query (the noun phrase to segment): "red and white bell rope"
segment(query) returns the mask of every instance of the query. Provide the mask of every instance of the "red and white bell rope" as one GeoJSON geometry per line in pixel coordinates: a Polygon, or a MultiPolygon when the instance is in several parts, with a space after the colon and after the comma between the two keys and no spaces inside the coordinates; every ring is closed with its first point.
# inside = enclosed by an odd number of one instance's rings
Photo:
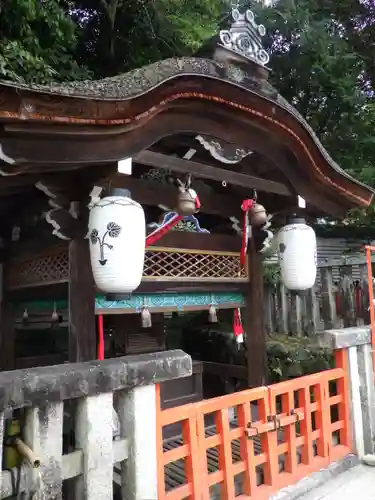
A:
{"type": "Polygon", "coordinates": [[[248,245],[250,227],[249,212],[251,208],[252,208],[254,204],[254,200],[250,199],[247,199],[242,202],[241,209],[243,212],[243,219],[242,238],[242,242],[240,258],[240,263],[242,267],[246,267],[246,257],[248,245]]]}

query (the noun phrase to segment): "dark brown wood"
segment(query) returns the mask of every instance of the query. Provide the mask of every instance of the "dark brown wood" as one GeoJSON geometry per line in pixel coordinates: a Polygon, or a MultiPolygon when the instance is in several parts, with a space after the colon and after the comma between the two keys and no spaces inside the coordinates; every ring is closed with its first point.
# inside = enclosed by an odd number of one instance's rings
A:
{"type": "Polygon", "coordinates": [[[96,359],[96,348],[97,344],[95,318],[95,292],[90,261],[89,248],[88,240],[84,239],[84,231],[82,230],[80,237],[76,237],[69,245],[69,362],[86,361],[96,359]]]}
{"type": "Polygon", "coordinates": [[[256,251],[253,237],[249,241],[248,253],[249,255],[249,285],[246,299],[245,316],[245,324],[247,345],[248,384],[250,388],[266,385],[267,379],[266,346],[266,334],[263,313],[263,264],[261,254],[256,251]]]}
{"type": "Polygon", "coordinates": [[[247,380],[248,376],[248,369],[244,366],[213,362],[203,361],[203,372],[212,375],[216,375],[221,377],[225,377],[234,378],[242,380],[247,380]]]}
{"type": "Polygon", "coordinates": [[[1,308],[0,312],[1,316],[0,321],[1,348],[0,361],[0,370],[11,370],[15,369],[15,337],[16,333],[15,328],[15,318],[12,306],[8,301],[1,300],[1,308]]]}
{"type": "MultiPolygon", "coordinates": [[[[142,90],[123,99],[122,91],[113,95],[113,88],[121,88],[110,83],[104,92],[96,93],[93,87],[90,92],[84,89],[85,99],[79,96],[61,95],[67,89],[57,89],[57,95],[2,85],[0,86],[1,100],[0,112],[3,122],[15,121],[22,122],[30,129],[30,122],[48,122],[51,133],[56,124],[67,124],[67,142],[73,141],[77,147],[72,148],[67,144],[57,147],[57,141],[47,139],[48,135],[35,134],[32,138],[34,145],[27,145],[27,134],[5,132],[2,142],[3,152],[28,168],[27,162],[43,162],[47,164],[55,159],[62,164],[62,168],[74,160],[78,153],[82,161],[113,160],[135,155],[141,150],[149,147],[163,137],[180,133],[206,134],[226,140],[224,136],[232,135],[228,142],[241,145],[265,154],[274,148],[268,143],[271,139],[298,157],[298,169],[300,173],[307,169],[317,182],[317,187],[324,184],[332,194],[342,195],[350,207],[370,204],[374,193],[344,175],[328,155],[301,117],[279,99],[275,89],[262,87],[263,79],[245,78],[240,86],[232,79],[225,70],[214,63],[204,63],[204,72],[192,75],[192,67],[197,68],[201,64],[197,58],[192,66],[191,61],[183,60],[179,61],[177,73],[174,69],[157,85],[145,84],[142,90]],[[103,142],[102,137],[107,132],[118,139],[116,147],[111,147],[107,138],[103,142]],[[91,128],[97,140],[93,141],[87,140],[91,128]],[[86,134],[79,136],[79,125],[84,126],[86,134]],[[170,122],[175,113],[176,123],[170,122]],[[25,108],[33,110],[25,115],[25,108]],[[208,126],[207,118],[211,116],[211,122],[208,126]]],[[[11,165],[12,172],[23,165],[11,165]]]]}
{"type": "Polygon", "coordinates": [[[52,236],[49,226],[46,225],[43,232],[38,232],[38,238],[26,239],[10,243],[6,252],[7,258],[20,261],[32,259],[37,257],[50,255],[65,249],[67,250],[68,245],[67,241],[57,239],[56,237],[52,236]]]}
{"type": "Polygon", "coordinates": [[[15,364],[15,369],[24,369],[36,367],[41,366],[51,366],[55,365],[62,364],[67,360],[65,354],[52,354],[50,355],[39,356],[25,357],[20,357],[16,359],[15,364]]]}
{"type": "MultiPolygon", "coordinates": [[[[181,133],[196,133],[212,135],[228,142],[241,145],[245,144],[250,148],[266,156],[282,170],[284,166],[279,164],[284,155],[283,143],[275,141],[275,134],[271,137],[266,130],[260,131],[255,119],[250,122],[244,118],[226,114],[222,108],[218,108],[212,105],[213,110],[208,111],[209,105],[203,106],[206,111],[202,116],[203,110],[195,104],[189,103],[189,109],[182,108],[165,111],[159,115],[157,120],[139,121],[138,128],[124,134],[95,137],[95,141],[86,137],[83,141],[79,136],[75,138],[66,136],[58,137],[49,136],[41,137],[37,136],[32,141],[28,138],[8,138],[2,143],[5,154],[13,158],[26,159],[29,163],[29,172],[33,171],[32,163],[45,163],[50,165],[55,164],[50,170],[56,170],[58,164],[67,164],[72,163],[86,165],[103,162],[108,164],[126,157],[133,157],[141,151],[150,147],[165,136],[181,133]],[[223,121],[228,119],[231,126],[226,127],[222,126],[223,121]],[[63,157],[56,152],[63,150],[67,152],[63,157]],[[43,150],[43,159],[39,152],[43,150]]],[[[361,187],[341,177],[336,189],[328,185],[328,197],[320,195],[323,201],[329,201],[329,197],[339,196],[338,205],[343,215],[351,206],[361,204],[354,191],[365,193],[361,187]],[[348,182],[353,192],[345,187],[348,182]]],[[[312,192],[305,194],[296,186],[308,203],[321,208],[322,213],[332,213],[329,204],[325,205],[313,196],[319,193],[320,186],[324,185],[325,177],[318,176],[314,173],[314,182],[308,179],[307,183],[313,187],[312,192]]],[[[289,183],[294,185],[295,181],[302,172],[298,165],[305,160],[301,157],[293,170],[293,176],[288,175],[289,183]]],[[[306,181],[302,182],[306,187],[306,181]]]]}
{"type": "Polygon", "coordinates": [[[182,283],[178,281],[173,282],[169,281],[160,282],[156,281],[143,281],[137,290],[137,293],[161,293],[166,292],[183,293],[202,292],[200,293],[209,292],[246,292],[248,286],[246,282],[238,282],[234,281],[229,283],[230,282],[213,283],[207,282],[199,284],[198,282],[190,283],[188,282],[182,283]]]}
{"type": "Polygon", "coordinates": [[[185,174],[190,173],[199,178],[214,179],[221,182],[225,181],[231,184],[243,187],[277,194],[285,196],[289,196],[291,193],[290,189],[284,184],[277,182],[263,179],[246,174],[239,173],[222,168],[214,167],[209,165],[162,154],[151,151],[143,151],[135,156],[135,160],[142,164],[154,167],[182,173],[185,174]]]}
{"type": "Polygon", "coordinates": [[[188,377],[183,379],[168,381],[161,384],[162,408],[169,408],[190,402],[199,401],[203,398],[202,381],[203,363],[199,361],[193,361],[192,372],[192,378],[188,377]],[[186,384],[182,384],[185,380],[186,384]]]}
{"type": "MultiPolygon", "coordinates": [[[[194,250],[232,252],[240,252],[241,246],[241,240],[240,236],[234,235],[199,233],[179,231],[171,231],[165,235],[152,246],[158,247],[175,248],[194,250]]],[[[8,253],[10,257],[16,257],[20,260],[27,260],[38,256],[49,255],[60,251],[68,246],[68,243],[51,237],[47,232],[48,239],[41,238],[44,240],[37,239],[23,242],[21,246],[18,242],[12,244],[8,253]]]]}
{"type": "MultiPolygon", "coordinates": [[[[107,180],[97,184],[104,187],[112,186],[110,187],[126,188],[130,190],[134,199],[143,204],[152,205],[156,206],[162,204],[174,210],[176,204],[177,190],[175,187],[161,184],[153,182],[119,174],[115,174],[107,180]]],[[[200,200],[202,205],[202,213],[217,215],[227,217],[240,215],[240,202],[229,196],[224,196],[213,193],[208,194],[204,193],[199,193],[200,200]]]]}
{"type": "MultiPolygon", "coordinates": [[[[169,381],[161,383],[160,387],[161,391],[161,407],[164,409],[183,405],[185,404],[198,402],[203,399],[203,387],[202,380],[203,364],[197,361],[193,361],[193,368],[191,376],[182,379],[169,381]]],[[[163,433],[164,439],[173,437],[181,433],[181,424],[173,424],[164,428],[163,433]]]]}
{"type": "Polygon", "coordinates": [[[30,300],[30,295],[35,301],[51,300],[51,296],[52,297],[57,300],[62,299],[66,299],[68,296],[68,282],[63,283],[55,284],[47,286],[41,286],[25,288],[14,290],[6,291],[8,299],[11,301],[25,301],[30,300]]]}
{"type": "Polygon", "coordinates": [[[80,222],[71,215],[68,210],[62,209],[53,209],[48,212],[48,223],[51,224],[54,229],[51,228],[52,234],[59,238],[63,238],[66,240],[74,239],[77,234],[79,234],[80,228],[80,222]]]}
{"type": "MultiPolygon", "coordinates": [[[[23,172],[26,167],[28,172],[39,172],[42,164],[46,167],[50,166],[50,171],[60,170],[64,166],[74,164],[75,168],[80,165],[85,166],[103,163],[107,164],[119,161],[127,157],[134,157],[141,151],[149,148],[165,137],[180,134],[200,134],[211,135],[235,144],[245,143],[248,148],[261,153],[268,152],[273,157],[276,152],[270,151],[269,138],[255,127],[250,127],[252,131],[238,130],[236,119],[230,127],[222,127],[222,121],[229,118],[227,113],[217,113],[212,115],[205,110],[205,114],[201,117],[202,109],[196,115],[194,105],[184,101],[184,106],[174,107],[163,112],[154,120],[145,119],[137,121],[136,126],[131,130],[126,131],[117,126],[112,132],[103,128],[103,134],[84,137],[80,136],[76,128],[77,133],[70,136],[39,135],[22,137],[12,136],[2,141],[3,153],[21,163],[16,167],[12,165],[12,173],[23,172]],[[62,149],[66,152],[63,156],[59,153],[62,149]]],[[[4,171],[10,171],[8,166],[4,171]]]]}
{"type": "Polygon", "coordinates": [[[238,252],[241,250],[241,240],[240,236],[234,236],[222,234],[209,234],[178,231],[171,231],[164,236],[153,246],[160,247],[190,249],[192,250],[197,249],[207,251],[238,252]]]}
{"type": "Polygon", "coordinates": [[[5,192],[15,191],[27,186],[31,186],[37,181],[37,177],[32,175],[20,175],[16,176],[11,176],[7,177],[1,176],[0,179],[0,194],[3,194],[5,192]]]}
{"type": "Polygon", "coordinates": [[[278,160],[278,166],[284,173],[292,184],[296,192],[306,200],[310,204],[320,210],[320,213],[327,213],[338,218],[342,218],[346,213],[349,207],[340,195],[339,193],[327,190],[326,186],[323,185],[319,186],[314,179],[308,176],[306,171],[299,172],[298,170],[296,158],[292,158],[289,154],[288,158],[284,155],[279,155],[278,160]]]}

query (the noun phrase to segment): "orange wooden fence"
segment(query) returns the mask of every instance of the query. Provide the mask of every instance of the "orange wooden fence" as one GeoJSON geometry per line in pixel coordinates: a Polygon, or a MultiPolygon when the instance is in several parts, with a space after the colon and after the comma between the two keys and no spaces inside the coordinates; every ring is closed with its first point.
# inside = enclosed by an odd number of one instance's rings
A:
{"type": "Polygon", "coordinates": [[[158,500],[179,500],[185,498],[196,500],[209,500],[213,488],[220,489],[220,498],[227,500],[236,498],[259,500],[268,499],[270,494],[343,457],[350,452],[350,437],[346,355],[345,351],[337,351],[336,356],[337,368],[267,387],[262,387],[165,410],[160,410],[160,393],[157,394],[158,411],[157,415],[158,443],[160,452],[158,458],[158,500]],[[180,422],[182,438],[178,440],[163,441],[163,427],[180,422]],[[237,415],[230,420],[230,415],[237,415]]]}

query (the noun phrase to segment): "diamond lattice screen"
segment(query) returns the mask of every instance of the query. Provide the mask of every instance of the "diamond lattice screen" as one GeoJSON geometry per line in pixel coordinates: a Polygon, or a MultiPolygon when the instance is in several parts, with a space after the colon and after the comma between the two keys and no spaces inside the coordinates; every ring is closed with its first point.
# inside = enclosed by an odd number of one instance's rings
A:
{"type": "MultiPolygon", "coordinates": [[[[145,256],[144,279],[149,280],[178,279],[185,280],[209,281],[244,280],[247,276],[247,270],[241,268],[239,254],[235,253],[192,251],[187,251],[175,249],[166,249],[154,248],[147,251],[145,256]]],[[[28,259],[9,261],[6,266],[6,289],[14,289],[31,286],[46,285],[69,280],[69,260],[67,248],[47,255],[43,255],[28,259]]]]}

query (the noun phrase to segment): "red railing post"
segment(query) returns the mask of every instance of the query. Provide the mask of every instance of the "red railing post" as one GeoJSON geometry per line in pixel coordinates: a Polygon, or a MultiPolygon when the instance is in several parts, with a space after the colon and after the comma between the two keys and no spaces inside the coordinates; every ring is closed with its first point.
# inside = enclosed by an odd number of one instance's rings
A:
{"type": "Polygon", "coordinates": [[[341,397],[341,401],[338,403],[339,415],[339,420],[344,422],[344,426],[340,429],[340,443],[346,447],[351,448],[351,440],[350,417],[349,387],[349,376],[348,353],[348,349],[337,349],[335,352],[335,360],[336,368],[343,369],[343,375],[337,382],[337,394],[341,397]]]}
{"type": "Polygon", "coordinates": [[[160,384],[156,384],[155,388],[156,402],[156,423],[155,421],[156,429],[157,453],[157,468],[158,490],[158,500],[164,500],[165,490],[164,460],[163,449],[163,427],[162,416],[161,403],[160,384]]]}

